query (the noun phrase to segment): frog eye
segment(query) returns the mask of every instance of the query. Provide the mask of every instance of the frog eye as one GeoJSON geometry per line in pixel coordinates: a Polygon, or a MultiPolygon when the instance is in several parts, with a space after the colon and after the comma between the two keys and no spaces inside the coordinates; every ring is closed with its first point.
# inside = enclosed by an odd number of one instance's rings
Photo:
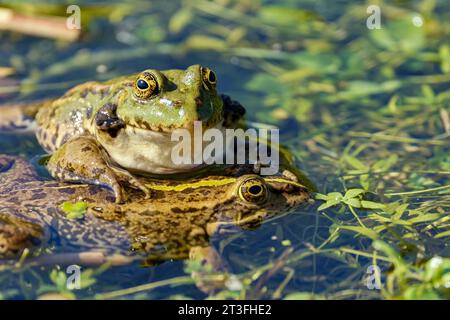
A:
{"type": "Polygon", "coordinates": [[[264,181],[260,178],[249,178],[241,183],[238,193],[240,198],[245,201],[255,203],[260,203],[265,202],[268,196],[268,192],[267,187],[264,181]]]}
{"type": "Polygon", "coordinates": [[[202,68],[201,70],[202,74],[202,78],[203,82],[208,88],[212,87],[213,88],[216,86],[217,82],[217,78],[215,74],[211,69],[207,68],[202,68]]]}
{"type": "Polygon", "coordinates": [[[148,72],[143,72],[145,73],[140,74],[136,80],[134,84],[133,89],[135,96],[140,99],[147,99],[158,92],[159,88],[158,87],[158,83],[155,76],[148,72]]]}

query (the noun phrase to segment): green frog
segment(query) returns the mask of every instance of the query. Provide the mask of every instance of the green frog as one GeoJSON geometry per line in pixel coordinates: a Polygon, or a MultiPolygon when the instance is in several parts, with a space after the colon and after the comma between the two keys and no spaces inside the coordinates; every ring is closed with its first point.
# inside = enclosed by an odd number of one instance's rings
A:
{"type": "MultiPolygon", "coordinates": [[[[175,164],[171,159],[172,148],[179,142],[171,140],[171,133],[176,129],[184,128],[192,132],[196,121],[201,121],[203,129],[214,128],[222,130],[235,127],[246,111],[240,104],[227,96],[218,94],[216,89],[218,78],[212,69],[198,65],[193,65],[184,70],[175,69],[163,71],[148,69],[136,74],[117,78],[103,83],[90,82],[79,85],[71,89],[60,98],[23,107],[24,114],[36,118],[37,129],[36,133],[39,143],[51,156],[48,162],[48,169],[53,178],[69,182],[100,184],[114,190],[115,202],[122,203],[128,198],[123,185],[129,185],[143,192],[148,198],[151,194],[150,190],[134,176],[141,174],[169,175],[191,171],[202,165],[196,164],[175,164]]],[[[23,117],[17,117],[17,123],[24,123],[23,117]]],[[[3,114],[14,113],[5,108],[3,114]]],[[[6,115],[2,124],[8,121],[6,115]]]]}
{"type": "Polygon", "coordinates": [[[112,194],[97,185],[87,184],[72,184],[60,181],[46,180],[37,174],[34,168],[28,161],[12,156],[0,156],[0,260],[17,257],[36,248],[49,247],[57,240],[56,250],[51,255],[41,254],[28,259],[29,263],[48,264],[61,263],[86,265],[98,263],[124,264],[142,258],[148,265],[170,259],[185,259],[189,257],[212,258],[217,257],[209,245],[209,237],[216,232],[238,228],[255,228],[265,221],[285,214],[310,200],[309,189],[290,172],[269,176],[254,174],[252,166],[232,166],[205,176],[181,180],[164,180],[140,177],[140,182],[155,194],[149,200],[141,192],[130,192],[130,201],[120,205],[111,201],[112,194]],[[70,218],[64,206],[68,204],[82,204],[83,214],[79,219],[70,218]]]}

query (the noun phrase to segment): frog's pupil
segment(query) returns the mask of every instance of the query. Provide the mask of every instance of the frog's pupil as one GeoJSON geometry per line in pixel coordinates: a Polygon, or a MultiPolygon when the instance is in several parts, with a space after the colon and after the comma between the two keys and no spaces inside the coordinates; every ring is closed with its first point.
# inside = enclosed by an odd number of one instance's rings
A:
{"type": "Polygon", "coordinates": [[[209,81],[212,83],[216,82],[216,77],[214,73],[214,72],[211,71],[209,74],[209,81]]]}
{"type": "Polygon", "coordinates": [[[249,192],[253,195],[258,195],[261,191],[261,187],[256,185],[254,185],[249,188],[249,192]]]}
{"type": "Polygon", "coordinates": [[[142,90],[148,89],[149,87],[148,83],[144,80],[140,79],[139,81],[138,79],[137,86],[138,88],[142,90]]]}

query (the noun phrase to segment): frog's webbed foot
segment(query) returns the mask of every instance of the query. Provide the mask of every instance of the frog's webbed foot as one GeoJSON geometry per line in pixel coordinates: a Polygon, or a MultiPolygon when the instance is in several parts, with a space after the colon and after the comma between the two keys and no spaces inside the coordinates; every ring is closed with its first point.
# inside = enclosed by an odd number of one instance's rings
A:
{"type": "Polygon", "coordinates": [[[50,159],[47,167],[51,175],[55,178],[63,181],[103,185],[110,188],[114,193],[116,203],[124,203],[127,199],[127,194],[120,182],[126,181],[144,191],[147,197],[150,192],[142,185],[130,174],[124,170],[120,170],[109,165],[105,157],[105,153],[95,140],[88,136],[82,136],[69,141],[56,151],[50,159]]]}
{"type": "Polygon", "coordinates": [[[223,126],[227,128],[231,128],[236,127],[236,125],[244,116],[246,111],[244,107],[237,101],[233,100],[227,95],[221,94],[221,96],[223,103],[224,115],[224,119],[223,126]]]}

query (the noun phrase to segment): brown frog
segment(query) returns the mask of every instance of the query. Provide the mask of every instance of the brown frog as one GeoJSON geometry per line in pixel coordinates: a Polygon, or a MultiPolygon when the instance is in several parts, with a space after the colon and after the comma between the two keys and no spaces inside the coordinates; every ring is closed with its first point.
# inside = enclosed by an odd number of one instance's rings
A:
{"type": "Polygon", "coordinates": [[[31,258],[42,263],[53,263],[58,256],[66,262],[85,264],[104,262],[104,259],[113,259],[113,264],[128,263],[129,259],[144,258],[149,263],[171,259],[184,259],[190,255],[197,256],[199,252],[204,256],[208,254],[210,235],[226,226],[248,228],[257,226],[264,221],[286,213],[310,200],[308,189],[289,172],[272,176],[261,176],[254,173],[251,166],[228,167],[217,172],[211,172],[206,176],[181,180],[163,180],[144,178],[139,181],[154,193],[153,199],[146,199],[142,193],[130,192],[130,201],[121,205],[111,202],[112,195],[98,186],[87,184],[72,184],[42,179],[28,162],[20,158],[9,156],[0,156],[0,256],[6,259],[23,254],[24,250],[48,246],[55,238],[59,239],[57,251],[50,255],[42,255],[31,258]],[[86,211],[80,219],[70,219],[63,210],[66,204],[80,204],[86,211]],[[86,253],[100,253],[101,259],[95,262],[86,258],[86,253]]]}

